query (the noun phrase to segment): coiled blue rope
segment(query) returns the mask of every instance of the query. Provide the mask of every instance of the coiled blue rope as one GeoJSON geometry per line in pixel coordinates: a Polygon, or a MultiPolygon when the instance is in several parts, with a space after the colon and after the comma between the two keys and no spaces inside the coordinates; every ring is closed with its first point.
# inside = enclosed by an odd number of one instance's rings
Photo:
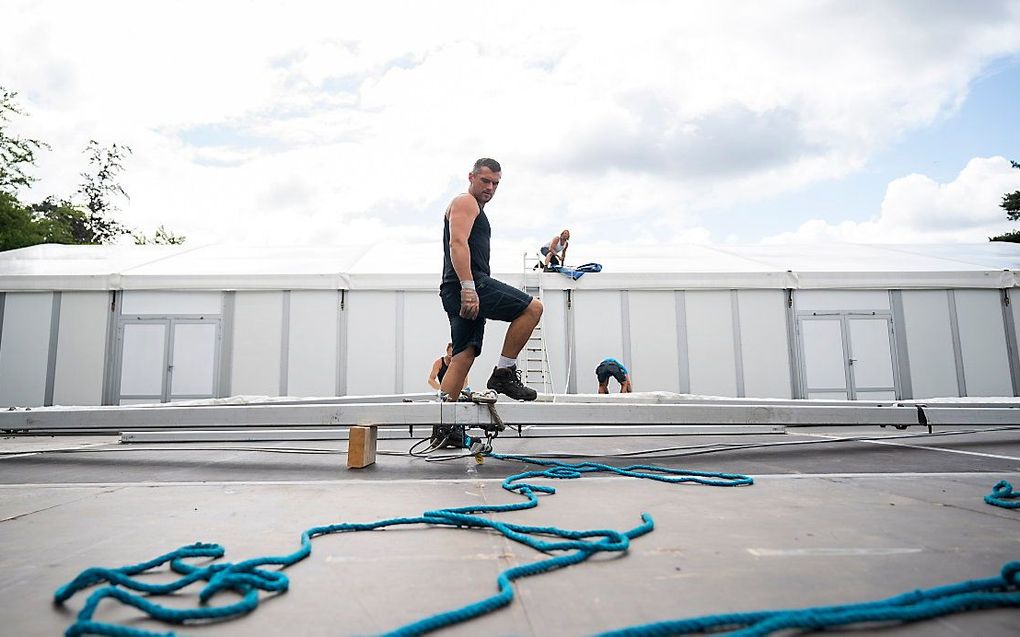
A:
{"type": "MultiPolygon", "coordinates": [[[[575,479],[586,473],[603,472],[670,483],[692,483],[713,486],[741,486],[754,484],[750,477],[738,474],[678,470],[648,465],[634,465],[622,468],[591,462],[572,464],[504,454],[489,454],[498,459],[531,463],[548,469],[518,473],[503,480],[502,487],[525,497],[526,501],[503,505],[484,505],[426,511],[419,517],[387,519],[369,523],[345,523],[313,527],[302,533],[300,549],[286,556],[256,558],[238,563],[215,563],[200,568],[182,561],[189,558],[220,558],[226,553],[219,544],[195,543],[140,564],[112,569],[91,567],[55,592],[55,602],[63,603],[78,591],[107,581],[110,585],[94,591],[65,635],[108,635],[114,637],[172,637],[175,633],[159,633],[92,620],[100,601],[109,597],[134,607],[156,619],[173,624],[236,617],[250,612],[258,606],[258,590],[274,593],[286,592],[290,580],[279,570],[265,570],[263,566],[287,567],[309,556],[313,537],[340,532],[374,530],[396,525],[425,524],[463,528],[490,528],[503,533],[506,537],[542,552],[570,551],[547,559],[506,569],[497,576],[497,593],[478,602],[423,618],[386,634],[396,636],[420,635],[497,610],[513,601],[512,581],[579,563],[602,551],[626,551],[630,540],[650,532],[655,527],[649,514],[642,514],[642,523],[627,531],[601,530],[578,531],[497,522],[474,514],[514,511],[538,507],[537,493],[554,494],[556,488],[522,482],[530,478],[575,479]],[[167,608],[123,589],[130,589],[153,595],[173,593],[199,581],[209,582],[198,594],[203,607],[192,609],[167,608]],[[184,576],[168,584],[148,584],[131,577],[168,563],[173,571],[184,576]],[[231,590],[243,596],[239,602],[217,607],[205,606],[217,592],[231,590]],[[536,536],[560,538],[553,542],[536,536]]],[[[913,591],[882,600],[855,604],[722,614],[637,625],[603,633],[598,637],[643,637],[691,634],[732,630],[731,636],[747,637],[766,635],[784,629],[815,629],[867,622],[911,622],[963,611],[1020,606],[1020,561],[1006,562],[998,577],[965,581],[935,588],[913,591]]],[[[1007,481],[1000,481],[985,498],[986,503],[1016,509],[1018,496],[1007,481]]]]}
{"type": "Polygon", "coordinates": [[[1020,492],[1014,492],[1012,484],[1005,480],[1002,480],[993,486],[992,493],[984,496],[984,501],[988,504],[1005,508],[1020,508],[1020,492]]]}
{"type": "Polygon", "coordinates": [[[725,633],[731,637],[763,636],[781,630],[800,629],[817,630],[832,627],[867,622],[911,622],[964,611],[1008,607],[1020,607],[1020,560],[1005,563],[998,577],[966,581],[935,588],[913,591],[882,600],[856,604],[780,610],[710,615],[694,618],[645,624],[602,633],[597,637],[644,637],[706,633],[728,629],[734,632],[725,633]]]}
{"type": "Polygon", "coordinates": [[[367,523],[342,523],[311,527],[302,533],[299,549],[287,555],[262,557],[235,563],[218,562],[199,567],[184,560],[198,558],[217,559],[226,555],[222,545],[198,542],[142,563],[118,568],[88,568],[54,593],[55,603],[62,604],[78,592],[104,582],[108,585],[93,591],[65,635],[107,635],[113,637],[162,637],[174,635],[93,620],[100,602],[109,597],[134,607],[154,619],[173,624],[227,619],[252,612],[259,604],[259,590],[277,594],[287,591],[290,581],[281,570],[309,556],[313,537],[336,533],[374,530],[399,525],[425,524],[461,528],[494,529],[512,540],[544,553],[563,552],[543,560],[509,568],[497,575],[497,593],[479,601],[421,619],[386,634],[396,636],[419,635],[485,614],[509,604],[513,598],[512,581],[585,561],[596,553],[627,551],[630,540],[654,530],[652,517],[643,512],[640,524],[624,532],[609,529],[573,530],[498,522],[478,515],[522,510],[538,507],[537,494],[555,494],[556,488],[523,482],[531,478],[575,479],[592,472],[612,472],[619,475],[671,483],[689,483],[713,486],[741,486],[754,484],[750,477],[738,474],[689,471],[646,465],[634,465],[622,468],[591,462],[572,464],[510,455],[490,454],[495,458],[544,466],[545,470],[527,471],[506,477],[501,486],[524,497],[526,501],[502,505],[483,505],[425,511],[420,517],[393,518],[367,523]],[[152,596],[173,593],[198,582],[207,582],[199,593],[200,607],[187,609],[165,607],[129,590],[152,596]],[[133,577],[167,564],[181,578],[167,584],[150,584],[133,577]],[[237,602],[220,606],[208,605],[220,591],[232,591],[242,598],[237,602]]]}
{"type": "MultiPolygon", "coordinates": [[[[819,630],[830,627],[867,622],[912,622],[964,611],[1008,607],[1020,607],[1020,561],[1010,561],[1003,566],[998,577],[965,581],[931,589],[913,591],[882,600],[855,604],[739,613],[717,614],[685,619],[654,622],[601,633],[595,637],[654,637],[695,634],[728,630],[729,637],[758,637],[782,630],[798,629],[819,630]]],[[[1003,480],[994,485],[992,494],[984,496],[985,503],[1008,508],[1020,508],[1019,494],[1014,492],[1010,483],[1003,480]]]]}

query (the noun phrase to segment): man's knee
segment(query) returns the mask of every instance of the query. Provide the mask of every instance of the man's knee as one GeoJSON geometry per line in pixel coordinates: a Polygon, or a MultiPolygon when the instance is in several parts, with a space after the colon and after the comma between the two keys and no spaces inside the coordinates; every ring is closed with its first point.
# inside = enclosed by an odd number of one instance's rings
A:
{"type": "Polygon", "coordinates": [[[470,365],[477,356],[477,347],[474,343],[469,343],[466,348],[455,354],[451,357],[451,363],[464,364],[470,365]]]}
{"type": "Polygon", "coordinates": [[[544,307],[540,300],[533,298],[526,311],[532,314],[536,320],[540,319],[544,311],[544,307]]]}

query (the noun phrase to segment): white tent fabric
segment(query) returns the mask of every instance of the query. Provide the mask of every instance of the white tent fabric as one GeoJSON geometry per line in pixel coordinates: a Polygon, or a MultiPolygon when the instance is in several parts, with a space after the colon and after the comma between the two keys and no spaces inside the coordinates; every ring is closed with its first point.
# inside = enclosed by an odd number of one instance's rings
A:
{"type": "MultiPolygon", "coordinates": [[[[604,268],[600,274],[588,274],[575,281],[562,275],[544,275],[543,285],[553,289],[741,289],[749,288],[840,289],[1010,288],[1016,285],[1020,271],[1020,244],[991,242],[979,244],[903,245],[826,244],[822,245],[713,245],[618,246],[587,254],[580,245],[571,258],[572,263],[599,262],[604,268]]],[[[374,244],[278,247],[219,245],[189,246],[83,246],[41,245],[0,253],[0,291],[35,290],[100,290],[405,289],[436,289],[443,256],[438,242],[404,244],[381,242],[374,244]]],[[[513,245],[493,242],[493,273],[511,283],[519,283],[525,268],[535,261],[513,245]]]]}

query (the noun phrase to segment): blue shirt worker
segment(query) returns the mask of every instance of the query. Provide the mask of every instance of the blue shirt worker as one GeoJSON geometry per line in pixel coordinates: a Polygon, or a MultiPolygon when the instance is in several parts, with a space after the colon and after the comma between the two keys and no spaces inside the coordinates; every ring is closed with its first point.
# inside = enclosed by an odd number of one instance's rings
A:
{"type": "Polygon", "coordinates": [[[632,387],[627,368],[619,361],[614,358],[606,358],[597,366],[595,372],[598,382],[598,393],[602,394],[606,394],[610,393],[608,388],[609,378],[613,377],[621,384],[621,393],[628,393],[632,392],[632,387]]]}
{"type": "Polygon", "coordinates": [[[486,318],[509,322],[500,356],[486,387],[516,400],[535,400],[537,392],[523,383],[515,361],[540,320],[543,310],[541,302],[519,289],[492,278],[489,264],[491,227],[484,207],[493,197],[501,179],[501,165],[490,157],[477,160],[468,176],[468,192],[455,196],[444,213],[444,263],[440,295],[451,326],[452,356],[439,388],[445,400],[456,400],[465,386],[468,373],[475,359],[481,352],[486,318]]]}

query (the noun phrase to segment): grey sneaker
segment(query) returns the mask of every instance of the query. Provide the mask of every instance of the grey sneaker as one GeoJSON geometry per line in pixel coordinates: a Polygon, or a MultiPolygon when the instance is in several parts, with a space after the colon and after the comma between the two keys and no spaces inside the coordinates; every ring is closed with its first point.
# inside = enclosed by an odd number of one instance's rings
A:
{"type": "Polygon", "coordinates": [[[488,388],[516,400],[531,401],[537,399],[537,392],[533,389],[523,384],[520,371],[515,365],[508,368],[495,368],[487,383],[488,388]]]}

